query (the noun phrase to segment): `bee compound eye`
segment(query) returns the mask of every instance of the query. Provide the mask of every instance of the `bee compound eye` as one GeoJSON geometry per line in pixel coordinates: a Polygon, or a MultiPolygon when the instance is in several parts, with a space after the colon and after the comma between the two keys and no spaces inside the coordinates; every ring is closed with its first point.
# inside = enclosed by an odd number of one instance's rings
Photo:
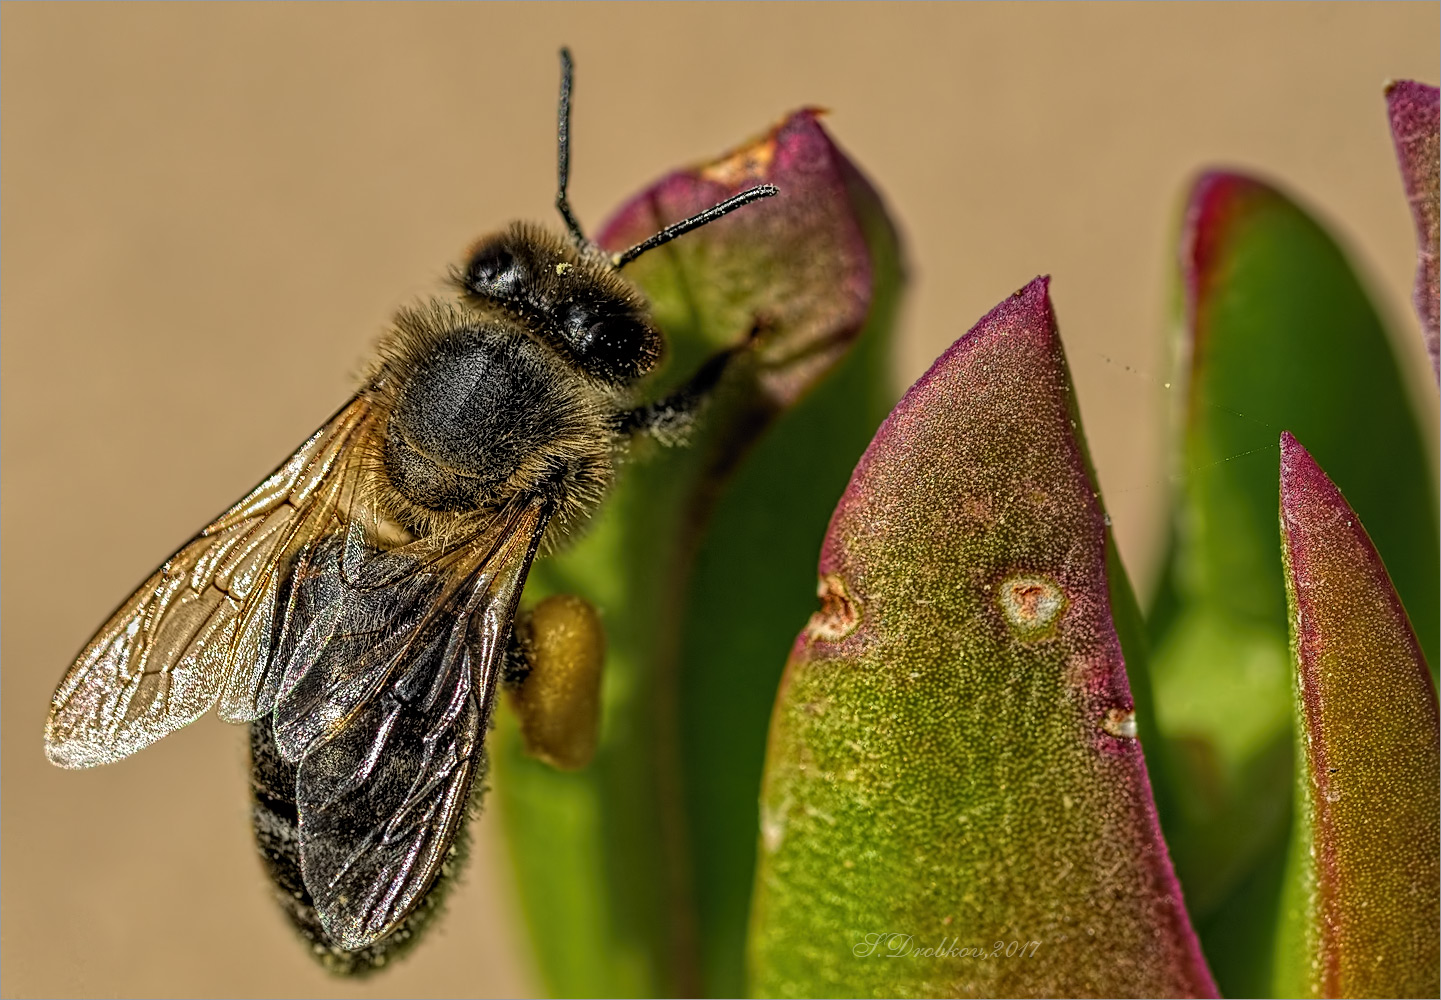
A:
{"type": "Polygon", "coordinates": [[[630,314],[603,315],[594,303],[572,301],[561,304],[552,311],[551,317],[568,351],[582,369],[593,377],[612,382],[624,382],[646,375],[660,358],[663,349],[660,334],[642,319],[630,314]]]}
{"type": "Polygon", "coordinates": [[[648,326],[629,317],[607,317],[595,320],[587,325],[577,341],[576,347],[586,368],[600,377],[620,380],[638,377],[649,371],[659,356],[658,335],[648,326]]]}
{"type": "Polygon", "coordinates": [[[466,287],[477,294],[505,299],[513,294],[524,278],[524,269],[509,249],[502,244],[493,244],[479,250],[471,259],[466,269],[465,280],[466,287]]]}

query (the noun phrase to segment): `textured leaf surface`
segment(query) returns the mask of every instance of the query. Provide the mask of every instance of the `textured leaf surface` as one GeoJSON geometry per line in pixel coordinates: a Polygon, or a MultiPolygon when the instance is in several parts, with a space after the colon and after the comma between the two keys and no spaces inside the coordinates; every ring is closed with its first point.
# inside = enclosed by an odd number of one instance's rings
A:
{"type": "Polygon", "coordinates": [[[1332,997],[1396,996],[1435,997],[1440,992],[1441,936],[1438,841],[1441,836],[1437,694],[1415,636],[1373,544],[1341,493],[1301,445],[1287,433],[1281,443],[1281,521],[1296,681],[1298,768],[1297,833],[1292,851],[1287,920],[1290,932],[1278,957],[1277,995],[1332,997]]]}
{"type": "Polygon", "coordinates": [[[1441,164],[1441,93],[1438,88],[1412,81],[1396,81],[1386,88],[1388,114],[1406,193],[1416,227],[1418,244],[1418,266],[1413,297],[1435,373],[1441,380],[1441,287],[1438,276],[1438,234],[1441,230],[1441,194],[1438,190],[1438,170],[1441,164]]]}
{"type": "Polygon", "coordinates": [[[608,641],[600,746],[588,770],[565,775],[523,756],[513,721],[503,718],[496,742],[497,784],[525,911],[548,990],[559,995],[732,995],[740,990],[760,773],[769,708],[796,619],[806,613],[813,556],[835,496],[886,408],[885,338],[900,282],[895,237],[876,194],[827,137],[812,112],[799,112],[759,140],[701,168],[673,173],[628,202],[598,237],[602,246],[618,250],[755,183],[774,182],[782,192],[645,255],[627,269],[649,297],[674,354],[650,397],[682,381],[713,353],[758,335],[755,347],[726,379],[688,447],[639,447],[595,525],[574,548],[537,566],[526,594],[530,601],[553,592],[579,593],[601,609],[608,641]]]}
{"type": "Polygon", "coordinates": [[[1000,305],[940,359],[887,418],[852,477],[828,530],[820,561],[822,607],[795,643],[773,720],[762,801],[762,852],[752,930],[753,990],[767,996],[1208,995],[1213,992],[1155,821],[1119,640],[1111,620],[1107,528],[1078,435],[1076,412],[1043,278],[1000,305]]]}
{"type": "Polygon", "coordinates": [[[1323,229],[1286,196],[1259,181],[1232,173],[1203,175],[1192,191],[1183,229],[1180,262],[1183,298],[1180,491],[1170,563],[1161,595],[1152,608],[1153,683],[1163,741],[1152,759],[1164,829],[1193,915],[1223,991],[1242,995],[1266,989],[1289,828],[1292,775],[1290,688],[1274,465],[1278,435],[1287,426],[1307,440],[1367,521],[1426,649],[1436,648],[1441,599],[1436,516],[1428,458],[1387,336],[1344,255],[1323,229]]]}

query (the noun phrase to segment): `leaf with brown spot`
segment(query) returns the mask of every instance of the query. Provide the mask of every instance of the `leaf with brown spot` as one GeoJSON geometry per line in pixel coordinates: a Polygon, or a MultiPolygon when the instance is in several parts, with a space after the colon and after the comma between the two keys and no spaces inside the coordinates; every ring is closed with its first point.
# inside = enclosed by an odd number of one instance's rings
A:
{"type": "MultiPolygon", "coordinates": [[[[1079,423],[1044,278],[1038,279],[999,306],[956,344],[912,387],[878,431],[834,513],[819,562],[826,594],[844,593],[856,623],[846,633],[810,627],[796,640],[774,712],[762,799],[762,851],[752,923],[752,988],[761,996],[1215,995],[1157,826],[1112,606],[1125,588],[1079,434],[1079,423]]],[[[833,598],[819,614],[826,623],[836,618],[833,598]]]]}

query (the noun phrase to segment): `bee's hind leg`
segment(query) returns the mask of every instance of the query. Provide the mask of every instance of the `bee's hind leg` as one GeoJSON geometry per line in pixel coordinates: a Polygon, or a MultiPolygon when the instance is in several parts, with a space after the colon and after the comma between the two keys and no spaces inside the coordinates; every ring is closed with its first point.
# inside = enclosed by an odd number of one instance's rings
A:
{"type": "Polygon", "coordinates": [[[505,653],[501,663],[501,683],[508,689],[516,688],[523,684],[531,672],[531,656],[529,649],[532,624],[532,611],[524,609],[517,609],[505,653]]]}

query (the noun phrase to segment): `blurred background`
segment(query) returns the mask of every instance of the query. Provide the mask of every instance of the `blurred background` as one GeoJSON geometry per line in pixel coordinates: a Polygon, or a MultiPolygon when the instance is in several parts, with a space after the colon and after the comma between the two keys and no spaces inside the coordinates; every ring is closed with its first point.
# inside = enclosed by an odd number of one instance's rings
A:
{"type": "Polygon", "coordinates": [[[905,237],[913,284],[895,348],[897,393],[982,314],[1037,273],[1049,273],[1092,454],[1124,559],[1142,593],[1154,580],[1167,490],[1163,423],[1172,238],[1179,202],[1198,168],[1222,163],[1273,177],[1336,228],[1389,320],[1435,445],[1437,397],[1409,301],[1416,249],[1383,111],[1387,77],[1439,78],[1437,4],[746,5],[6,5],[0,6],[0,191],[3,384],[3,915],[0,919],[0,988],[5,996],[527,995],[536,987],[492,823],[480,818],[475,856],[444,920],[403,964],[359,985],[330,979],[306,956],[270,900],[249,837],[244,732],[208,718],[134,759],[94,772],[61,772],[45,763],[39,738],[50,691],[77,650],[146,572],[286,455],[350,394],[369,348],[394,308],[430,290],[469,241],[517,216],[552,221],[557,46],[570,44],[577,59],[572,201],[592,232],[624,197],[666,170],[720,153],[801,104],[829,107],[828,128],[886,196],[905,237]]]}

